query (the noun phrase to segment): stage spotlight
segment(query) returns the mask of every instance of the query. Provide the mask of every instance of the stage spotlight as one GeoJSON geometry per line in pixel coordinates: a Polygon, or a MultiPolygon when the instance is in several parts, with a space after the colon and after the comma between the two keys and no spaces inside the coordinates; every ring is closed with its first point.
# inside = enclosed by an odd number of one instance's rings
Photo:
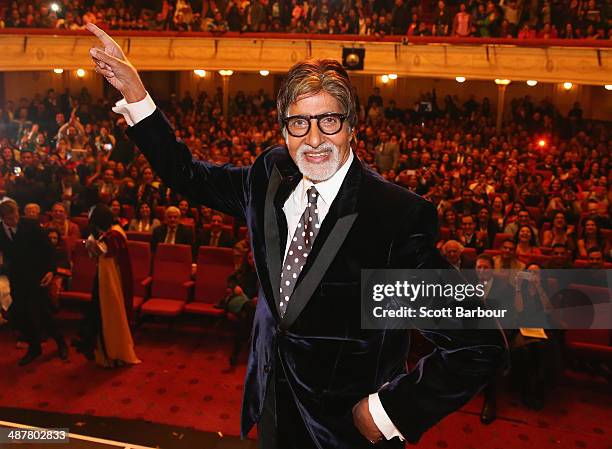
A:
{"type": "Polygon", "coordinates": [[[457,82],[462,83],[466,81],[466,78],[462,76],[458,76],[455,78],[457,82]]]}
{"type": "Polygon", "coordinates": [[[564,82],[563,84],[563,88],[568,91],[572,89],[573,85],[573,83],[569,82],[564,82]]]}
{"type": "Polygon", "coordinates": [[[505,85],[505,86],[509,85],[511,81],[507,79],[495,79],[495,83],[498,85],[505,85]]]}
{"type": "Polygon", "coordinates": [[[270,72],[267,70],[260,70],[259,72],[261,76],[265,76],[264,77],[268,76],[270,72]]]}
{"type": "Polygon", "coordinates": [[[202,69],[196,69],[192,71],[194,72],[194,74],[201,78],[206,76],[206,71],[202,69]]]}
{"type": "Polygon", "coordinates": [[[538,81],[534,80],[527,80],[526,83],[529,87],[533,87],[537,85],[538,83],[538,81]]]}
{"type": "Polygon", "coordinates": [[[52,70],[55,72],[53,73],[58,74],[62,74],[64,70],[61,68],[56,68],[52,70]]]}
{"type": "Polygon", "coordinates": [[[546,140],[542,139],[541,138],[538,142],[538,146],[541,148],[544,148],[546,145],[546,140]]]}
{"type": "Polygon", "coordinates": [[[386,75],[382,75],[381,78],[382,83],[386,84],[387,83],[389,82],[389,76],[385,74],[386,75]]]}
{"type": "Polygon", "coordinates": [[[388,78],[391,80],[396,80],[398,77],[398,75],[393,73],[389,73],[391,74],[388,74],[388,78]]]}
{"type": "Polygon", "coordinates": [[[51,10],[54,12],[58,12],[60,10],[60,6],[56,3],[52,3],[50,6],[51,10]]]}
{"type": "Polygon", "coordinates": [[[76,71],[77,76],[82,78],[83,77],[84,77],[86,73],[84,69],[80,68],[76,71]]]}
{"type": "Polygon", "coordinates": [[[219,70],[218,73],[222,76],[230,76],[234,73],[233,70],[219,70]]]}
{"type": "Polygon", "coordinates": [[[608,84],[604,85],[604,87],[605,89],[610,91],[611,89],[612,91],[612,84],[608,84]]]}

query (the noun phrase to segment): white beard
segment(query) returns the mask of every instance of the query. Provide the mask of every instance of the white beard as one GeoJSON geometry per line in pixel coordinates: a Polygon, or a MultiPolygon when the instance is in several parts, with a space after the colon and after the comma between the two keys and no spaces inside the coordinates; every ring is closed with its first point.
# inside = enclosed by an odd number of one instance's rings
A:
{"type": "Polygon", "coordinates": [[[317,182],[324,181],[332,177],[337,172],[341,165],[340,160],[340,151],[335,145],[329,142],[325,142],[318,146],[316,149],[307,144],[304,144],[299,147],[296,153],[295,161],[300,171],[304,177],[317,182]],[[308,161],[304,153],[309,152],[320,152],[323,151],[330,151],[329,159],[325,162],[316,164],[308,161]]]}

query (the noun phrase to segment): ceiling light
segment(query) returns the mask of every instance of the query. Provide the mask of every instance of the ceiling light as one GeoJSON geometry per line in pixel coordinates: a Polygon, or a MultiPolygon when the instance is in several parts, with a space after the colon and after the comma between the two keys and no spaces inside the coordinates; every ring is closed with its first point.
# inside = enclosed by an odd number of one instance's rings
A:
{"type": "Polygon", "coordinates": [[[398,75],[394,73],[389,73],[391,74],[388,74],[389,79],[392,80],[396,80],[398,77],[398,75]]]}
{"type": "Polygon", "coordinates": [[[84,69],[80,68],[78,69],[77,69],[76,73],[78,77],[84,77],[86,72],[85,71],[84,69]]]}
{"type": "Polygon", "coordinates": [[[201,78],[206,76],[206,71],[202,69],[196,69],[192,71],[194,72],[194,74],[201,78]]]}
{"type": "Polygon", "coordinates": [[[604,85],[604,87],[605,89],[610,91],[611,89],[612,91],[612,84],[608,84],[604,85]]]}
{"type": "Polygon", "coordinates": [[[389,76],[385,74],[386,75],[382,75],[381,78],[382,83],[386,84],[387,83],[389,82],[389,76]]]}
{"type": "Polygon", "coordinates": [[[512,82],[508,79],[495,79],[495,83],[498,85],[501,85],[506,86],[512,82]]]}
{"type": "Polygon", "coordinates": [[[260,70],[259,72],[261,76],[268,76],[270,72],[267,70],[260,70]]]}
{"type": "Polygon", "coordinates": [[[571,82],[564,82],[563,84],[563,88],[566,90],[568,90],[572,89],[573,85],[571,82]]]}
{"type": "Polygon", "coordinates": [[[462,83],[466,81],[466,78],[462,76],[459,76],[455,78],[457,82],[462,83]]]}
{"type": "Polygon", "coordinates": [[[62,74],[64,70],[61,68],[56,68],[52,70],[54,71],[54,73],[58,74],[62,74]]]}
{"type": "Polygon", "coordinates": [[[233,70],[219,70],[218,74],[219,73],[222,76],[231,76],[233,74],[233,70]]]}
{"type": "Polygon", "coordinates": [[[538,83],[538,81],[536,80],[527,80],[526,83],[529,87],[533,87],[537,85],[538,83]]]}

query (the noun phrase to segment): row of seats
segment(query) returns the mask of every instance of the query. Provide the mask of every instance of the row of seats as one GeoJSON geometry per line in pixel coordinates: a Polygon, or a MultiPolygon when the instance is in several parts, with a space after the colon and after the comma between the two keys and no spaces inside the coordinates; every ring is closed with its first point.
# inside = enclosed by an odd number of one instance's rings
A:
{"type": "MultiPolygon", "coordinates": [[[[211,316],[221,316],[223,311],[214,307],[226,294],[226,279],[234,272],[233,249],[203,246],[198,250],[195,281],[192,277],[192,247],[187,245],[159,244],[153,257],[149,243],[130,240],[128,246],[133,275],[133,287],[134,295],[133,306],[134,312],[143,315],[174,317],[184,313],[211,316]]],[[[78,241],[73,250],[73,268],[70,289],[62,292],[59,297],[64,301],[91,302],[91,293],[96,270],[95,261],[88,256],[84,241],[78,241]]]]}

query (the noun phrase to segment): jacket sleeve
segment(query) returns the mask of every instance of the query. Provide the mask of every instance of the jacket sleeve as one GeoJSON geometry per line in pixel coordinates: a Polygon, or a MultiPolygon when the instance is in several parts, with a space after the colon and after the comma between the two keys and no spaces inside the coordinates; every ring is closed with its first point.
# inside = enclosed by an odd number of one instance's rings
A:
{"type": "Polygon", "coordinates": [[[233,167],[229,165],[220,166],[207,162],[194,159],[187,145],[176,137],[173,129],[161,110],[156,108],[155,112],[128,129],[126,133],[137,145],[149,162],[155,171],[167,185],[177,192],[195,201],[232,216],[244,218],[246,205],[248,196],[247,179],[249,172],[249,167],[233,167]]]}
{"type": "MultiPolygon", "coordinates": [[[[447,415],[463,406],[483,387],[491,380],[505,360],[506,350],[503,336],[499,330],[447,330],[440,328],[435,330],[421,329],[417,330],[435,347],[432,352],[420,360],[414,370],[399,375],[386,383],[378,393],[384,409],[391,420],[409,442],[415,443],[425,431],[447,415]]],[[[437,214],[434,206],[426,201],[418,201],[417,205],[408,212],[402,228],[394,242],[394,248],[390,263],[393,268],[416,268],[443,269],[450,268],[435,247],[437,228],[437,214]]]]}

